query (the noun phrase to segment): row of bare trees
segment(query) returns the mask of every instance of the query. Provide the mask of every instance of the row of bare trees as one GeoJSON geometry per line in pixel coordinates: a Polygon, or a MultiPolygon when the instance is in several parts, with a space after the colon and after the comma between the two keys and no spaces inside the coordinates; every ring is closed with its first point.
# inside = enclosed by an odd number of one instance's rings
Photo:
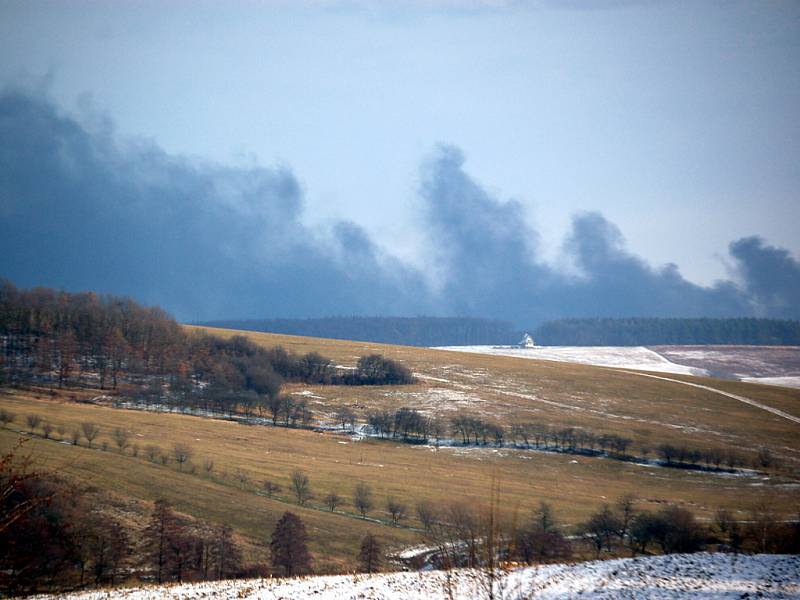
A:
{"type": "MultiPolygon", "coordinates": [[[[507,427],[471,414],[458,413],[445,422],[436,417],[429,417],[414,409],[403,407],[394,411],[382,410],[372,411],[367,414],[367,423],[374,434],[381,438],[389,438],[412,443],[433,443],[438,446],[448,436],[464,445],[484,445],[509,446],[606,457],[624,460],[637,459],[631,438],[609,433],[597,433],[576,427],[555,428],[542,423],[530,422],[515,423],[507,427]]],[[[654,448],[643,446],[638,448],[639,458],[645,460],[654,452],[663,466],[715,470],[730,470],[749,465],[757,469],[766,469],[777,465],[776,459],[767,448],[761,447],[750,462],[736,450],[715,448],[692,448],[682,445],[662,444],[654,448]]],[[[358,418],[355,412],[347,406],[337,410],[336,416],[343,429],[354,429],[358,418]]]]}
{"type": "MultiPolygon", "coordinates": [[[[634,499],[627,495],[612,507],[605,505],[580,527],[580,531],[584,538],[590,540],[597,554],[623,547],[635,552],[645,552],[653,544],[657,544],[662,552],[679,551],[691,551],[709,537],[708,532],[703,536],[692,515],[684,509],[669,506],[657,513],[638,512],[634,510],[634,499]]],[[[762,504],[751,508],[749,523],[758,525],[759,534],[755,534],[752,524],[744,528],[724,509],[716,514],[714,532],[736,551],[751,540],[749,547],[763,551],[769,548],[792,546],[784,540],[791,538],[787,532],[770,529],[764,523],[776,523],[779,519],[767,505],[762,504]]],[[[291,476],[289,491],[301,507],[316,497],[331,512],[348,504],[347,499],[334,489],[319,497],[313,490],[310,477],[304,470],[296,469],[291,476]]],[[[153,445],[144,448],[144,456],[153,462],[164,464],[173,462],[181,472],[186,468],[195,474],[197,467],[190,462],[195,453],[192,447],[183,443],[175,443],[169,451],[153,445]]],[[[353,508],[364,518],[376,507],[371,487],[364,482],[358,482],[354,487],[350,501],[353,508]]],[[[417,517],[427,531],[434,521],[450,522],[464,512],[464,507],[449,508],[449,521],[435,516],[432,506],[421,502],[417,507],[417,517]]],[[[384,510],[396,527],[409,516],[408,504],[393,496],[385,498],[384,510]]],[[[70,440],[75,445],[82,435],[90,449],[102,429],[93,422],[82,422],[80,428],[72,431],[70,440]]],[[[25,421],[29,431],[47,438],[52,435],[53,427],[36,414],[28,414],[25,421]]],[[[138,447],[130,445],[130,431],[117,427],[109,433],[121,453],[130,447],[134,456],[139,454],[138,447]]],[[[268,479],[262,482],[263,493],[272,499],[283,490],[277,482],[268,479]]],[[[251,483],[249,474],[238,468],[233,476],[243,488],[251,483]]],[[[0,423],[5,424],[15,421],[15,415],[6,409],[0,409],[0,423]]],[[[214,461],[207,457],[202,464],[206,475],[211,475],[214,470],[214,461]]],[[[64,427],[57,427],[61,438],[66,440],[64,427]]],[[[674,451],[677,457],[681,456],[679,449],[674,451]]],[[[672,460],[679,460],[670,453],[672,460]]]]}
{"type": "MultiPolygon", "coordinates": [[[[748,462],[742,454],[731,449],[708,448],[702,449],[688,447],[684,445],[660,444],[655,449],[657,455],[665,466],[689,468],[703,465],[708,469],[720,470],[724,467],[731,470],[740,467],[746,466],[748,462]]],[[[768,448],[760,447],[751,463],[754,468],[767,468],[775,466],[775,460],[768,448]]]]}

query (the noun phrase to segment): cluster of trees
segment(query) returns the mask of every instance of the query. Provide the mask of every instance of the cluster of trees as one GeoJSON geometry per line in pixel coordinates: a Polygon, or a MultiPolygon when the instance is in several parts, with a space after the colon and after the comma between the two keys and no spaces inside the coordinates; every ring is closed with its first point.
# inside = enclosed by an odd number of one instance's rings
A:
{"type": "Polygon", "coordinates": [[[438,419],[425,416],[417,410],[406,407],[402,407],[394,411],[383,410],[370,412],[367,416],[367,421],[374,433],[382,438],[390,437],[399,438],[406,442],[426,442],[432,437],[437,444],[447,431],[444,423],[438,419]]]}
{"type": "Polygon", "coordinates": [[[350,385],[399,385],[416,383],[416,381],[409,369],[400,363],[377,354],[365,355],[359,359],[355,370],[341,375],[341,382],[350,385]]]}
{"type": "Polygon", "coordinates": [[[550,504],[543,502],[525,518],[521,519],[500,512],[497,506],[478,507],[474,504],[461,501],[454,501],[440,505],[425,501],[417,503],[417,515],[423,527],[425,540],[437,551],[428,559],[438,567],[447,569],[455,567],[481,567],[495,565],[501,562],[518,562],[528,564],[569,559],[573,554],[573,546],[562,525],[556,518],[550,504]]]}
{"type": "MultiPolygon", "coordinates": [[[[62,591],[90,586],[112,586],[136,578],[157,583],[208,580],[275,574],[290,576],[312,572],[312,556],[308,549],[308,535],[301,518],[287,511],[277,522],[268,541],[271,569],[265,565],[245,565],[241,549],[229,525],[212,525],[182,517],[164,500],[156,500],[145,528],[139,529],[114,516],[105,499],[52,475],[31,470],[28,459],[21,457],[19,446],[0,457],[0,594],[18,595],[48,590],[62,591]]],[[[354,556],[362,570],[373,573],[383,565],[382,545],[373,535],[365,535],[354,556]]]]}
{"type": "Polygon", "coordinates": [[[227,525],[211,526],[190,524],[176,515],[167,501],[156,500],[151,518],[143,534],[146,550],[145,559],[150,571],[150,577],[159,583],[171,581],[222,579],[244,574],[241,551],[233,539],[233,530],[227,525]]]}
{"type": "Polygon", "coordinates": [[[509,322],[477,318],[461,317],[360,317],[352,316],[302,319],[234,320],[208,322],[203,325],[223,328],[337,339],[353,340],[426,347],[436,346],[506,344],[516,343],[522,336],[509,322]]]}
{"type": "Polygon", "coordinates": [[[605,504],[584,523],[579,526],[579,533],[588,541],[599,559],[602,552],[613,552],[618,548],[628,548],[633,555],[640,553],[646,553],[651,546],[656,545],[661,553],[694,552],[701,550],[707,542],[709,537],[704,529],[699,525],[690,511],[675,505],[667,505],[655,512],[635,510],[635,497],[627,495],[618,500],[614,507],[605,504]]]}
{"type": "Polygon", "coordinates": [[[743,551],[785,553],[797,553],[800,549],[800,519],[786,522],[764,501],[753,503],[743,520],[736,519],[728,508],[719,508],[710,524],[700,524],[690,511],[677,505],[666,505],[655,511],[644,511],[636,509],[634,496],[625,495],[612,506],[605,504],[578,528],[579,535],[589,542],[598,558],[604,553],[612,553],[627,550],[633,555],[651,552],[670,553],[687,553],[699,551],[711,546],[721,549],[736,552],[743,551]]]}
{"type": "MultiPolygon", "coordinates": [[[[272,410],[267,405],[276,401],[284,381],[303,382],[312,384],[385,385],[412,383],[414,378],[405,366],[379,355],[362,356],[354,370],[338,370],[331,360],[316,353],[296,355],[280,347],[263,348],[240,336],[224,339],[215,336],[186,332],[161,309],[142,307],[131,300],[88,293],[73,294],[45,288],[19,290],[8,281],[0,281],[0,385],[27,385],[32,383],[110,389],[144,403],[169,404],[183,408],[198,407],[222,412],[272,410]]],[[[298,420],[308,416],[300,410],[298,420]]]]}
{"type": "MultiPolygon", "coordinates": [[[[656,453],[664,465],[673,467],[694,468],[703,465],[708,469],[720,470],[724,467],[733,469],[747,465],[745,458],[739,453],[733,450],[723,450],[716,448],[696,449],[682,445],[662,444],[656,447],[656,453]]],[[[753,468],[768,468],[775,465],[775,459],[767,448],[761,447],[752,463],[753,468]]]]}
{"type": "Polygon", "coordinates": [[[536,329],[535,336],[538,342],[547,345],[589,346],[685,345],[725,344],[744,345],[800,345],[800,321],[751,318],[571,318],[545,322],[536,329]]]}
{"type": "Polygon", "coordinates": [[[568,535],[549,504],[543,501],[524,519],[515,514],[504,514],[495,504],[478,508],[474,505],[456,501],[441,505],[425,501],[417,504],[417,515],[424,529],[424,535],[436,552],[431,558],[433,563],[442,568],[461,566],[483,568],[505,562],[529,564],[560,561],[592,551],[597,559],[606,553],[614,556],[659,553],[689,553],[711,548],[726,551],[793,553],[800,551],[800,520],[785,521],[764,502],[756,502],[743,517],[736,519],[729,509],[719,508],[710,524],[699,523],[691,511],[675,504],[667,504],[656,510],[642,510],[633,495],[624,495],[612,505],[604,504],[585,521],[572,528],[572,535],[568,535]]]}
{"type": "Polygon", "coordinates": [[[89,585],[114,585],[136,573],[142,580],[179,581],[187,579],[211,579],[234,576],[242,573],[241,554],[232,540],[232,530],[226,526],[212,526],[179,518],[164,501],[157,502],[149,523],[142,532],[112,515],[113,511],[101,509],[106,503],[97,494],[75,486],[53,475],[31,470],[28,459],[21,458],[17,447],[0,458],[0,587],[3,593],[18,594],[44,589],[59,590],[79,588],[89,585]]]}

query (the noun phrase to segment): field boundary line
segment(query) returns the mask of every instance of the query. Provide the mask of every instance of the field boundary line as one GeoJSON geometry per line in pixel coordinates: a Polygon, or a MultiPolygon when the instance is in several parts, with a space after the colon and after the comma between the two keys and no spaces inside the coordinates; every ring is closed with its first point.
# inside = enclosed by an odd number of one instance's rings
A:
{"type": "Polygon", "coordinates": [[[626,370],[620,371],[630,374],[662,380],[689,386],[713,392],[721,395],[726,396],[741,402],[766,411],[796,423],[800,425],[800,417],[798,417],[743,396],[738,395],[708,386],[666,377],[626,370]]]}

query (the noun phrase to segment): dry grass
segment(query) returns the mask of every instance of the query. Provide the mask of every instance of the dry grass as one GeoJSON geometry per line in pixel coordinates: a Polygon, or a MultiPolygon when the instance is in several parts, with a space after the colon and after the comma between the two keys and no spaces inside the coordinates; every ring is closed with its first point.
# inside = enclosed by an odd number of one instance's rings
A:
{"type": "MultiPolygon", "coordinates": [[[[534,421],[556,427],[577,426],[598,433],[613,433],[632,438],[636,447],[669,443],[697,448],[721,448],[753,456],[759,446],[766,446],[792,470],[800,470],[800,426],[793,422],[719,394],[674,383],[639,376],[615,369],[555,362],[378,344],[217,329],[208,329],[219,336],[246,335],[252,340],[266,346],[281,345],[297,353],[318,351],[344,366],[353,366],[360,355],[376,352],[402,361],[419,376],[420,383],[412,386],[376,387],[315,386],[297,385],[286,387],[291,392],[309,392],[321,398],[312,399],[313,408],[322,416],[333,414],[335,408],[342,405],[353,407],[364,417],[370,409],[407,406],[446,418],[456,410],[483,415],[505,424],[522,421],[534,421]]],[[[665,375],[672,378],[699,383],[751,398],[800,417],[800,390],[705,378],[665,375]]]]}
{"type": "MultiPolygon", "coordinates": [[[[298,513],[308,525],[318,566],[323,570],[351,569],[359,539],[367,530],[378,535],[391,549],[419,542],[417,531],[389,526],[384,504],[389,495],[404,500],[411,510],[417,501],[484,503],[493,477],[501,485],[501,506],[523,519],[541,500],[550,501],[563,521],[576,524],[601,505],[629,492],[639,497],[643,508],[677,501],[707,519],[720,505],[742,512],[759,500],[767,500],[784,514],[797,513],[800,484],[791,474],[764,477],[722,475],[642,466],[613,460],[505,449],[450,448],[436,449],[377,440],[356,442],[343,435],[249,425],[188,416],[132,411],[71,402],[64,396],[0,390],[0,406],[18,414],[13,430],[22,430],[25,416],[34,412],[69,433],[85,421],[94,421],[103,428],[95,446],[108,442],[108,451],[64,444],[34,438],[28,447],[47,467],[125,498],[145,502],[164,496],[185,514],[209,521],[228,523],[250,540],[250,553],[258,558],[276,519],[288,508],[298,513]],[[177,442],[193,448],[197,473],[179,472],[176,466],[149,462],[144,447],[153,445],[168,453],[177,442]],[[380,524],[357,518],[349,501],[356,482],[366,481],[375,491],[375,507],[370,516],[384,520],[380,524]],[[299,466],[309,474],[316,497],[306,509],[296,505],[289,491],[291,472],[299,466]],[[138,458],[118,452],[110,434],[117,426],[126,429],[140,449],[138,458]],[[349,502],[333,515],[323,508],[321,498],[330,491],[336,491],[349,502]],[[272,501],[254,492],[268,478],[284,488],[272,501]],[[207,457],[215,462],[213,474],[206,476],[201,465],[207,457]],[[249,482],[242,487],[236,473],[246,473],[249,482]]],[[[295,352],[318,351],[349,367],[364,353],[378,352],[403,361],[420,376],[420,384],[399,387],[287,386],[288,393],[311,392],[315,410],[323,416],[341,405],[354,406],[362,415],[372,408],[410,406],[447,417],[455,408],[494,417],[497,421],[533,420],[555,427],[569,425],[633,437],[637,444],[679,443],[695,447],[713,446],[744,451],[764,444],[791,465],[800,457],[799,427],[794,423],[711,392],[597,367],[374,344],[265,334],[249,334],[258,343],[283,346],[295,352]]],[[[800,391],[677,376],[744,395],[799,415],[800,391]]],[[[20,433],[0,428],[0,446],[8,448],[20,433]]],[[[416,528],[416,520],[409,518],[404,525],[416,528]]],[[[224,335],[240,333],[214,330],[224,335]]]]}
{"type": "MultiPolygon", "coordinates": [[[[21,415],[37,412],[53,423],[65,425],[68,431],[85,421],[97,422],[103,428],[95,446],[108,441],[107,451],[37,440],[35,451],[68,475],[87,478],[104,487],[149,500],[168,493],[182,511],[212,520],[226,520],[233,507],[242,530],[265,537],[275,516],[288,505],[264,499],[241,489],[235,472],[245,471],[250,481],[247,488],[268,478],[282,485],[281,497],[293,504],[289,491],[291,472],[299,466],[309,474],[318,499],[333,489],[348,500],[356,481],[366,481],[375,490],[376,508],[371,515],[388,520],[382,504],[389,495],[401,498],[411,507],[419,500],[448,501],[456,498],[479,505],[486,496],[492,476],[501,482],[503,506],[525,513],[543,499],[553,503],[564,520],[576,524],[602,503],[632,492],[651,505],[677,501],[708,517],[720,505],[742,510],[760,498],[766,498],[787,511],[791,510],[797,488],[768,484],[761,478],[729,476],[650,467],[604,459],[506,449],[449,448],[435,449],[383,441],[354,442],[344,435],[240,424],[180,415],[123,410],[15,395],[2,397],[2,405],[21,415]],[[215,461],[214,477],[178,472],[177,467],[149,463],[141,449],[152,444],[168,453],[176,442],[186,444],[195,449],[194,462],[200,465],[207,456],[215,461]],[[137,459],[116,452],[109,433],[117,426],[129,430],[141,450],[137,459]]],[[[304,511],[315,519],[337,524],[330,531],[362,530],[363,520],[315,511],[304,511]]],[[[376,524],[386,534],[408,541],[410,534],[376,524]]],[[[5,445],[14,434],[4,431],[5,445]]],[[[342,550],[342,545],[333,543],[330,549],[342,550]]]]}

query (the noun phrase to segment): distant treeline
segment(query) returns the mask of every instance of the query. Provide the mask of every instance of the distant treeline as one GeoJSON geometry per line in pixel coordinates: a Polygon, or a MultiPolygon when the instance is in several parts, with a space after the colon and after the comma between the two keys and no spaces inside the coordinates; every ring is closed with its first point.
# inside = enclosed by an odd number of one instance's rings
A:
{"type": "Polygon", "coordinates": [[[686,345],[728,344],[737,345],[800,345],[800,321],[750,318],[572,318],[550,321],[543,324],[534,332],[537,343],[545,345],[590,346],[686,345]]]}
{"type": "Polygon", "coordinates": [[[507,344],[518,342],[522,334],[509,322],[478,318],[456,317],[359,317],[351,316],[301,319],[229,320],[204,322],[200,325],[233,329],[316,337],[374,342],[426,347],[435,346],[507,344]]]}

